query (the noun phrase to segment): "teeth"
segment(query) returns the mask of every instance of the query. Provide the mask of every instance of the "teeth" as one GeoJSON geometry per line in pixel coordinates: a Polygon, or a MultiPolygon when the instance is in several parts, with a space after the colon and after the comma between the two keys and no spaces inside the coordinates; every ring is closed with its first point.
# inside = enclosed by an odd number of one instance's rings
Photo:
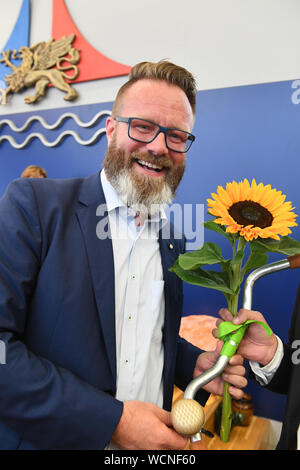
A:
{"type": "Polygon", "coordinates": [[[139,163],[150,168],[161,170],[162,168],[148,162],[140,160],[138,160],[139,163]]]}

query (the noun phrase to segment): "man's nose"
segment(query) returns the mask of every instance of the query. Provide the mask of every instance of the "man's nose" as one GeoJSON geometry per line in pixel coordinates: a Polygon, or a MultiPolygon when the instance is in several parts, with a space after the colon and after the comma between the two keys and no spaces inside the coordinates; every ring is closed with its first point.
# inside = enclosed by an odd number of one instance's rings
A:
{"type": "Polygon", "coordinates": [[[168,153],[168,149],[166,145],[165,134],[161,131],[157,136],[152,142],[147,144],[147,150],[151,153],[158,156],[159,155],[165,155],[168,153]]]}

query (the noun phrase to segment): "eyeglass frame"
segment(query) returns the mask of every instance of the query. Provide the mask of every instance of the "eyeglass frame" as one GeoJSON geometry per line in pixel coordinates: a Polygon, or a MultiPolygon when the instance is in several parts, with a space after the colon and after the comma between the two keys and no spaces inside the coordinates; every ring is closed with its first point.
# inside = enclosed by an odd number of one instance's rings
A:
{"type": "Polygon", "coordinates": [[[176,128],[171,128],[162,126],[158,124],[153,121],[137,117],[124,117],[116,116],[112,118],[118,122],[128,123],[128,137],[133,140],[142,143],[150,143],[154,141],[161,132],[164,134],[166,147],[170,150],[179,153],[187,153],[188,151],[191,147],[196,138],[194,135],[186,131],[176,128]],[[151,124],[153,124],[158,127],[158,130],[155,136],[149,141],[143,141],[132,137],[129,132],[131,123],[133,119],[136,119],[147,122],[151,124]],[[171,130],[176,130],[182,132],[183,132],[188,135],[187,141],[188,140],[190,140],[190,144],[188,148],[184,151],[176,150],[172,148],[170,148],[167,142],[167,132],[171,130]]]}

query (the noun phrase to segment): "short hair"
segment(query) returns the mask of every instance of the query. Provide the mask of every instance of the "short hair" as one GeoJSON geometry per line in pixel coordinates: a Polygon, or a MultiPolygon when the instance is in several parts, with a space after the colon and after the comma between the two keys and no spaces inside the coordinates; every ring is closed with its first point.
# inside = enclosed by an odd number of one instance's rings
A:
{"type": "Polygon", "coordinates": [[[179,87],[183,90],[187,97],[192,109],[194,115],[195,115],[196,105],[196,81],[193,75],[189,71],[182,67],[174,64],[165,60],[162,60],[156,63],[152,62],[140,62],[133,67],[130,72],[128,81],[120,88],[113,106],[112,115],[114,115],[126,90],[133,84],[139,80],[143,79],[160,80],[179,87]]]}
{"type": "Polygon", "coordinates": [[[44,168],[34,165],[29,165],[29,166],[25,168],[21,175],[21,178],[47,178],[47,174],[44,168]]]}

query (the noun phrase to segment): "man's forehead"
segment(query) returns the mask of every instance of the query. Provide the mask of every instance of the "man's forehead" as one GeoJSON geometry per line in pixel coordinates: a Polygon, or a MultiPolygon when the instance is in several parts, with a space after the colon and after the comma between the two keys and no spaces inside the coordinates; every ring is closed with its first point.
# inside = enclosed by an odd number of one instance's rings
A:
{"type": "Polygon", "coordinates": [[[166,110],[172,110],[188,117],[193,116],[191,106],[184,91],[179,87],[162,80],[152,79],[141,79],[134,83],[127,89],[122,97],[122,100],[120,110],[124,111],[132,109],[143,110],[146,112],[148,108],[166,110]]]}
{"type": "Polygon", "coordinates": [[[152,98],[156,95],[163,96],[166,92],[170,96],[174,97],[174,99],[178,99],[182,98],[188,100],[184,92],[181,88],[176,85],[171,84],[163,80],[155,79],[140,79],[132,84],[126,91],[124,94],[124,100],[128,100],[142,97],[146,99],[148,98],[152,98]]]}

